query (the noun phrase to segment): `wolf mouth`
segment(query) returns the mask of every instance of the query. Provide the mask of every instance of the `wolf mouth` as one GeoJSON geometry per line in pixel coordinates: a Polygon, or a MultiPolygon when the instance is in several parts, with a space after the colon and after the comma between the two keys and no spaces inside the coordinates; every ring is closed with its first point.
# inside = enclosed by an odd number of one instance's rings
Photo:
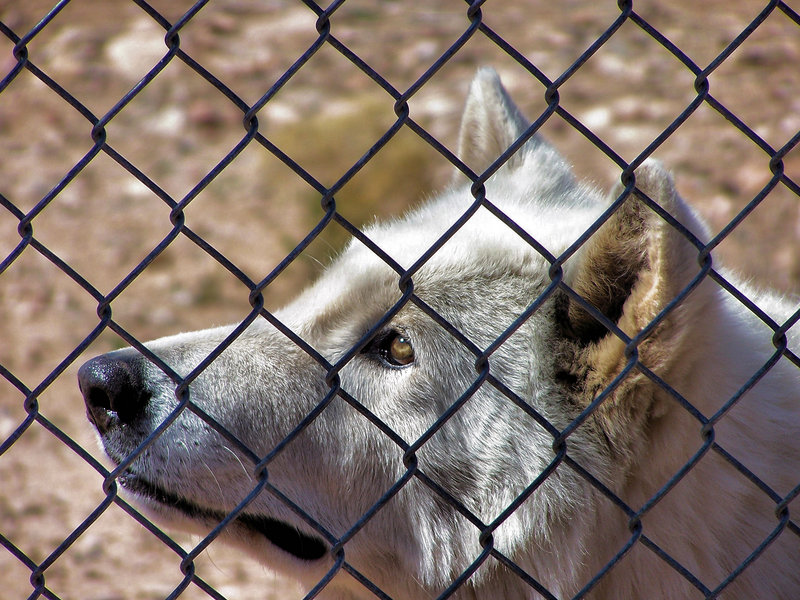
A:
{"type": "MultiPolygon", "coordinates": [[[[329,548],[320,538],[303,533],[293,526],[283,521],[269,517],[243,513],[235,518],[235,522],[252,532],[262,535],[275,546],[296,558],[307,561],[319,560],[327,554],[329,548]]],[[[128,472],[118,478],[119,483],[126,489],[134,493],[179,511],[193,520],[220,522],[227,516],[224,512],[201,507],[181,496],[171,493],[156,485],[151,483],[132,473],[128,472]]]]}

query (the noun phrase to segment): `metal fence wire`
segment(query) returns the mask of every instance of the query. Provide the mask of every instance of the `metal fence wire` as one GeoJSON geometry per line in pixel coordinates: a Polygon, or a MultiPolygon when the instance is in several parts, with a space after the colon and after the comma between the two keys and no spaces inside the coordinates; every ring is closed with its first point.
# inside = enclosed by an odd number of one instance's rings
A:
{"type": "MultiPolygon", "coordinates": [[[[715,76],[743,52],[748,75],[763,83],[742,92],[766,111],[771,92],[797,97],[793,76],[764,84],[777,63],[793,72],[800,57],[800,15],[784,1],[740,3],[736,18],[716,20],[703,3],[563,3],[490,2],[382,3],[336,0],[326,7],[313,1],[154,3],[137,0],[102,3],[62,0],[51,8],[35,2],[0,9],[0,31],[5,42],[0,67],[0,147],[3,161],[0,282],[4,310],[0,428],[0,598],[112,598],[97,572],[62,568],[108,513],[139,524],[166,549],[177,581],[158,581],[158,572],[139,573],[135,597],[237,597],[236,588],[217,589],[196,567],[197,560],[258,494],[270,495],[300,517],[328,544],[334,564],[304,597],[323,595],[334,576],[350,578],[366,597],[391,597],[348,560],[348,544],[406,485],[422,485],[475,527],[481,540],[470,565],[438,592],[438,598],[459,597],[482,566],[494,562],[530,587],[530,597],[560,597],[494,546],[493,532],[544,482],[550,470],[532,482],[493,523],[486,523],[417,464],[417,454],[481,386],[493,386],[550,432],[556,457],[551,469],[566,469],[594,485],[628,523],[630,537],[572,598],[588,597],[632,550],[652,552],[707,599],[721,596],[756,561],[767,560],[774,540],[800,532],[788,509],[800,486],[782,496],[714,439],[714,427],[778,360],[800,363],[785,340],[800,314],[777,323],[749,296],[716,271],[709,254],[758,217],[776,236],[780,223],[792,222],[800,189],[790,170],[800,135],[797,100],[778,115],[784,129],[767,133],[715,92],[715,76]],[[383,259],[387,255],[361,231],[342,194],[402,137],[424,147],[427,159],[472,178],[475,204],[464,207],[464,223],[485,200],[485,174],[472,172],[442,140],[444,129],[414,109],[431,89],[452,102],[488,55],[516,69],[516,88],[528,86],[541,102],[532,130],[547,130],[613,170],[624,183],[645,159],[679,139],[698,113],[717,120],[727,142],[743,144],[762,170],[755,189],[733,184],[727,191],[747,200],[724,216],[711,241],[699,251],[702,278],[710,278],[764,323],[765,338],[775,345],[773,360],[747,377],[736,396],[722,400],[718,414],[705,415],[650,373],[696,422],[698,448],[642,506],[628,505],[574,457],[570,437],[613,390],[605,389],[577,420],[561,428],[549,422],[492,376],[489,356],[563,284],[560,267],[572,254],[550,258],[553,283],[487,350],[475,349],[474,383],[418,440],[406,440],[340,385],[338,374],[355,351],[334,365],[275,317],[266,299],[323,231],[346,231],[383,259]],[[79,431],[89,430],[74,375],[81,362],[114,346],[131,345],[156,364],[163,364],[142,344],[154,330],[170,331],[191,310],[179,302],[180,290],[139,295],[140,309],[127,308],[126,300],[148,276],[166,274],[167,286],[180,287],[181,255],[197,253],[230,283],[238,300],[250,303],[238,328],[185,379],[176,379],[178,410],[116,469],[109,470],[79,431]],[[256,319],[266,319],[323,368],[330,391],[281,443],[264,456],[246,445],[192,401],[191,383],[256,319]],[[184,410],[195,414],[251,462],[252,491],[219,525],[184,548],[120,495],[119,477],[184,410]],[[269,478],[271,463],[335,401],[341,401],[400,448],[406,473],[345,533],[334,535],[269,478]],[[704,581],[647,535],[646,515],[677,486],[707,453],[718,455],[740,477],[761,490],[775,527],[740,555],[723,581],[704,581]],[[332,123],[336,107],[329,88],[340,77],[356,77],[391,115],[387,125],[330,181],[298,156],[298,144],[274,127],[282,110],[299,112],[299,123],[332,123]],[[254,218],[229,203],[230,219],[195,228],[192,217],[210,209],[203,196],[232,173],[254,180],[262,179],[268,159],[301,194],[265,215],[295,237],[275,267],[256,275],[250,259],[221,249],[214,232],[235,222],[233,237],[245,248],[258,245],[247,228],[254,218]],[[678,90],[679,107],[671,103],[639,146],[616,147],[603,112],[574,110],[599,85],[624,86],[627,74],[640,68],[646,54],[655,57],[646,70],[668,64],[666,88],[678,90]],[[148,210],[147,235],[156,240],[121,273],[101,278],[92,271],[119,242],[142,243],[130,222],[148,210]],[[694,22],[708,18],[707,37],[726,40],[710,53],[677,45],[673,17],[691,9],[694,22]],[[580,80],[613,44],[634,38],[639,43],[615,72],[613,61],[587,84],[580,80]],[[316,86],[317,104],[291,106],[281,95],[305,75],[316,86]],[[33,490],[59,485],[59,469],[78,460],[90,471],[75,469],[74,481],[42,505],[33,490]],[[229,145],[211,158],[192,145],[192,130],[205,128],[229,145]],[[86,513],[42,521],[62,503],[85,508],[78,477],[96,491],[86,513]],[[131,60],[134,80],[115,79],[90,44],[119,61],[131,60]],[[260,12],[276,22],[260,36],[242,38],[248,16],[260,12]],[[288,223],[302,221],[292,207],[309,199],[320,213],[304,232],[288,223]],[[49,277],[62,283],[77,300],[39,297],[49,277]],[[159,83],[178,70],[193,83],[183,94],[159,83]],[[561,44],[570,60],[555,73],[545,53],[561,44]],[[175,131],[164,156],[148,132],[155,128],[175,131]],[[209,49],[237,41],[231,63],[221,63],[209,49]],[[95,237],[104,215],[117,219],[99,248],[95,237]],[[191,180],[187,191],[169,182],[172,168],[191,180]],[[402,15],[414,14],[419,31],[402,32],[402,15]],[[130,316],[137,310],[164,316],[144,324],[130,316]],[[164,43],[155,53],[145,42],[155,28],[164,43]],[[114,189],[87,186],[114,172],[114,189]],[[235,68],[250,75],[250,87],[233,84],[235,68]],[[576,20],[568,23],[546,22],[555,10],[576,20]],[[21,482],[19,470],[27,468],[38,489],[21,482]],[[26,362],[11,352],[16,346],[32,348],[26,362]],[[189,122],[169,110],[190,106],[189,122]],[[782,194],[789,214],[769,203],[782,194]],[[113,45],[102,27],[117,41],[127,35],[128,46],[113,45]],[[44,113],[44,100],[58,105],[56,113],[44,113]],[[84,195],[86,190],[103,190],[103,200],[84,195]],[[433,42],[440,24],[448,42],[433,42]],[[536,33],[520,37],[509,23],[536,33]],[[405,60],[405,78],[391,70],[405,60]],[[280,34],[295,32],[292,44],[280,34]],[[32,541],[30,531],[47,534],[32,541]]],[[[794,245],[746,240],[754,270],[791,287],[794,245]]],[[[413,293],[414,271],[396,275],[404,303],[416,304],[451,335],[469,344],[464,334],[413,293]]],[[[737,181],[736,156],[708,157],[728,181],[737,181]]],[[[371,119],[371,108],[333,136],[352,136],[371,119]]],[[[217,297],[212,279],[197,314],[229,297],[217,297]]],[[[459,227],[454,227],[423,255],[417,269],[437,253],[459,227]]],[[[663,105],[653,97],[630,108],[649,115],[663,105]]],[[[629,368],[645,370],[635,359],[639,337],[629,340],[629,368]]],[[[497,211],[512,235],[526,235],[514,221],[497,211]]],[[[239,196],[264,190],[235,188],[239,196]]],[[[322,143],[313,135],[299,146],[322,143]]],[[[699,181],[708,173],[693,163],[699,181]]],[[[726,2],[709,3],[724,13],[726,2]]]]}

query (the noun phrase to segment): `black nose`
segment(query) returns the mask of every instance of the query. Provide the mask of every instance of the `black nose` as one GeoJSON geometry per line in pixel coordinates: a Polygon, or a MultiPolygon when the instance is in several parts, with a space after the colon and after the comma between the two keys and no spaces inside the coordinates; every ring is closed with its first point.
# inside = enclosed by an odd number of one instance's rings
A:
{"type": "Polygon", "coordinates": [[[121,351],[96,357],[82,365],[78,373],[79,384],[87,409],[87,416],[102,435],[116,426],[133,423],[144,410],[150,396],[144,382],[144,365],[142,357],[134,351],[121,351]]]}

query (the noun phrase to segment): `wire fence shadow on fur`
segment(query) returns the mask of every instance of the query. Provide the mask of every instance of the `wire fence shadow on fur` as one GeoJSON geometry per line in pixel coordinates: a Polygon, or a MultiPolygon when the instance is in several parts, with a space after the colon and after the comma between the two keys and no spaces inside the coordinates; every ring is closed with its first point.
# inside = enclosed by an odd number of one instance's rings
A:
{"type": "MultiPolygon", "coordinates": [[[[443,427],[480,386],[492,386],[549,432],[556,456],[551,468],[567,468],[586,480],[617,507],[629,524],[630,538],[574,597],[585,597],[635,547],[644,547],[669,565],[704,597],[716,598],[780,536],[800,536],[800,524],[790,516],[789,505],[800,493],[800,483],[787,495],[777,493],[715,440],[714,427],[778,360],[788,359],[800,369],[800,359],[788,346],[786,333],[800,317],[800,310],[786,322],[775,322],[757,303],[715,270],[710,255],[762,202],[772,190],[782,187],[800,198],[800,186],[784,169],[784,159],[800,141],[800,131],[776,149],[710,93],[709,77],[769,18],[781,17],[800,29],[800,15],[783,2],[769,2],[708,65],[699,65],[635,10],[634,2],[619,0],[618,15],[570,66],[553,80],[490,26],[487,16],[502,6],[476,2],[464,5],[462,33],[408,89],[399,89],[349,47],[347,40],[337,37],[337,13],[345,3],[336,1],[326,8],[309,0],[298,3],[317,20],[313,41],[257,101],[249,104],[224,83],[225,74],[197,61],[181,42],[181,33],[193,23],[208,2],[198,2],[173,21],[143,0],[132,1],[164,34],[163,57],[104,114],[96,114],[37,64],[36,41],[71,4],[59,1],[33,28],[20,30],[0,21],[0,34],[13,45],[13,61],[6,57],[0,96],[21,76],[32,76],[61,98],[67,111],[82,118],[92,145],[32,208],[22,208],[13,197],[0,196],[0,203],[17,225],[19,239],[0,263],[0,277],[25,254],[36,253],[72,280],[96,304],[99,321],[93,331],[40,380],[31,385],[0,363],[0,375],[16,390],[14,402],[23,404],[26,415],[0,443],[0,457],[36,430],[45,430],[104,477],[105,500],[42,560],[35,558],[0,525],[0,550],[30,570],[30,598],[61,598],[47,583],[48,570],[113,504],[125,511],[180,557],[181,581],[167,597],[175,599],[191,586],[218,600],[225,597],[195,572],[194,561],[259,494],[271,494],[311,526],[330,545],[335,565],[306,597],[314,597],[342,570],[377,598],[390,597],[347,561],[347,544],[410,480],[429,489],[478,529],[482,546],[473,563],[440,592],[439,599],[455,595],[486,561],[496,561],[545,599],[557,596],[494,546],[493,532],[544,482],[550,470],[532,482],[494,522],[486,523],[417,466],[416,452],[443,427]],[[574,129],[616,165],[622,181],[634,195],[632,173],[701,107],[713,109],[762,152],[773,177],[706,246],[697,242],[700,271],[692,286],[709,277],[765,323],[775,348],[772,360],[756,373],[715,414],[706,416],[637,360],[637,347],[650,329],[631,339],[565,284],[561,267],[601,225],[599,221],[562,255],[555,257],[486,199],[483,183],[532,135],[548,122],[558,121],[574,129]],[[397,308],[411,302],[467,347],[475,359],[475,384],[417,440],[410,444],[339,385],[338,374],[351,356],[333,365],[265,308],[264,292],[326,228],[338,225],[384,260],[387,255],[337,209],[336,195],[401,131],[412,132],[473,182],[474,205],[465,208],[464,217],[408,271],[395,268],[403,297],[397,308]],[[170,423],[151,435],[137,452],[111,472],[40,410],[39,397],[105,332],[111,331],[158,365],[163,363],[114,317],[113,306],[178,238],[188,240],[239,281],[252,309],[240,326],[185,379],[177,378],[179,411],[191,411],[250,460],[255,483],[249,496],[188,553],[119,495],[118,478],[170,423]],[[623,336],[629,362],[620,377],[635,369],[658,384],[696,420],[700,445],[685,467],[673,475],[642,507],[630,506],[590,473],[569,452],[570,436],[586,421],[619,382],[602,391],[580,417],[560,430],[504,385],[489,369],[489,356],[558,290],[570,294],[609,328],[623,336]],[[519,235],[550,261],[551,286],[486,350],[474,347],[465,336],[414,293],[413,276],[447,241],[480,205],[488,208],[509,226],[509,235],[519,235]],[[315,359],[326,372],[329,392],[286,439],[265,457],[255,453],[192,402],[189,384],[224,351],[249,323],[264,318],[315,359]],[[302,433],[335,398],[342,399],[402,450],[407,473],[342,536],[334,536],[268,479],[270,464],[290,441],[302,433]],[[324,185],[283,150],[260,128],[259,113],[322,48],[333,49],[382,90],[396,117],[393,125],[331,186],[324,185]],[[475,173],[410,114],[409,103],[475,37],[482,37],[519,64],[540,87],[546,106],[526,134],[484,173],[475,173]],[[251,145],[260,145],[316,193],[325,215],[267,276],[255,281],[185,221],[185,209],[251,145]],[[63,256],[36,237],[37,219],[61,199],[68,185],[101,156],[114,162],[168,207],[169,231],[138,264],[107,293],[101,292],[63,256]],[[115,147],[108,134],[118,116],[172,64],[181,64],[226,98],[243,123],[237,143],[182,197],[176,199],[115,147]],[[684,108],[633,161],[627,161],[564,106],[560,91],[622,27],[634,27],[662,47],[694,81],[684,108]],[[721,582],[702,581],[648,536],[641,519],[677,485],[706,453],[715,453],[759,489],[775,511],[774,527],[721,582]]],[[[688,288],[664,310],[669,313],[692,288],[688,288]]],[[[644,198],[651,209],[670,219],[653,200],[644,198]]]]}

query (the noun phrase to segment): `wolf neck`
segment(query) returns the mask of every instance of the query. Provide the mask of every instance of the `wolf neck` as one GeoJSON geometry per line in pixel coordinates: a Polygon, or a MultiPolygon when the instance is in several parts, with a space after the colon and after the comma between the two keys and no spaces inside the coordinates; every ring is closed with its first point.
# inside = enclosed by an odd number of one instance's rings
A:
{"type": "MultiPolygon", "coordinates": [[[[770,329],[754,316],[743,316],[737,300],[718,289],[714,303],[709,304],[690,337],[676,352],[684,353],[681,370],[658,374],[713,425],[710,431],[677,400],[651,385],[653,415],[634,448],[626,473],[619,473],[616,487],[610,486],[632,510],[643,514],[629,520],[614,504],[595,493],[598,509],[588,530],[592,539],[574,540],[581,548],[611,548],[618,552],[634,534],[629,527],[641,524],[641,534],[660,547],[711,588],[736,569],[740,557],[731,557],[732,531],[767,532],[775,526],[769,510],[749,510],[765,502],[764,495],[740,473],[717,451],[720,447],[760,478],[769,477],[769,437],[776,434],[769,421],[778,418],[790,423],[798,423],[798,391],[787,395],[786,390],[799,390],[796,369],[783,358],[746,393],[740,394],[775,353],[770,329]],[[704,518],[702,511],[687,509],[698,506],[715,507],[715,518],[704,518]],[[697,461],[682,478],[675,477],[686,465],[697,461]],[[746,410],[747,403],[759,401],[759,410],[746,410]],[[727,409],[730,399],[742,396],[727,409]],[[663,489],[668,493],[653,503],[663,489]],[[720,555],[710,561],[709,553],[720,555]],[[701,546],[692,540],[704,540],[701,546]]],[[[637,542],[621,563],[602,579],[589,598],[647,597],[660,598],[690,597],[696,590],[652,551],[637,542]]],[[[752,588],[752,597],[777,597],[757,588],[772,576],[749,568],[737,581],[735,599],[752,588]]],[[[779,324],[789,316],[787,303],[774,296],[762,295],[763,306],[779,324]]],[[[580,579],[585,583],[606,564],[614,552],[607,556],[587,555],[580,579]]],[[[766,484],[785,494],[796,482],[765,479],[766,484]]],[[[573,595],[581,586],[564,590],[573,595]]],[[[800,427],[794,427],[792,436],[800,434],[800,427]]]]}

